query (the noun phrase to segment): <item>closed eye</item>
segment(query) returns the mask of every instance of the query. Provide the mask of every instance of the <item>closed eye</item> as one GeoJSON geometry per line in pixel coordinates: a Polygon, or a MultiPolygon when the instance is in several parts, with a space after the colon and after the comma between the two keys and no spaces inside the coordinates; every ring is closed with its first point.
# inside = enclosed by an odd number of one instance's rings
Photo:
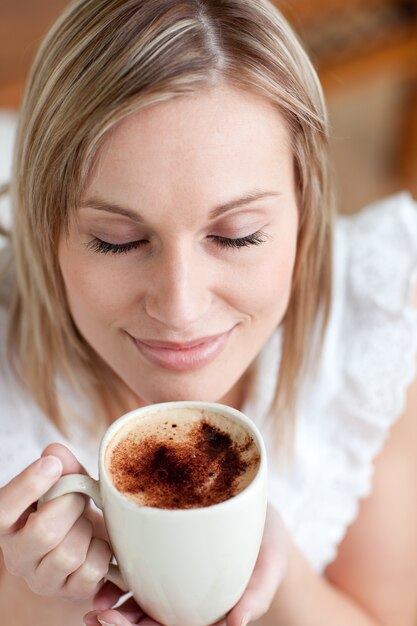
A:
{"type": "Polygon", "coordinates": [[[225,248],[236,248],[247,247],[253,245],[259,245],[265,243],[266,239],[265,235],[261,230],[244,237],[234,238],[230,238],[214,235],[210,235],[209,238],[213,240],[218,246],[225,248]]]}
{"type": "Polygon", "coordinates": [[[95,252],[106,254],[108,253],[119,254],[123,254],[143,246],[149,241],[145,240],[140,240],[128,242],[121,244],[117,244],[106,242],[95,237],[87,244],[87,248],[95,252]]]}
{"type": "MultiPolygon", "coordinates": [[[[111,253],[114,254],[125,254],[141,247],[148,243],[146,239],[117,244],[104,241],[95,237],[87,244],[87,248],[95,252],[105,254],[111,253]]],[[[266,241],[265,234],[261,231],[256,232],[244,237],[234,238],[229,238],[217,235],[210,235],[209,239],[213,240],[215,244],[222,248],[240,248],[255,245],[260,245],[266,241]]]]}

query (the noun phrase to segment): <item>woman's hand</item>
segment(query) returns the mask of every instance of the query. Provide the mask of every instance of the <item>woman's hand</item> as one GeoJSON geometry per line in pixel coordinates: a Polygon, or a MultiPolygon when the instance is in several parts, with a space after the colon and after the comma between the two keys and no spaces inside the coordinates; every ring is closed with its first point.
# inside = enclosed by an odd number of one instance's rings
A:
{"type": "MultiPolygon", "coordinates": [[[[241,599],[228,614],[225,620],[216,626],[245,626],[248,622],[257,620],[267,612],[278,588],[287,571],[287,542],[286,533],[280,515],[270,506],[268,510],[263,540],[253,574],[247,587],[241,599]]],[[[96,595],[93,602],[94,610],[88,613],[84,618],[85,624],[89,626],[111,625],[122,626],[131,626],[136,623],[145,626],[160,626],[144,614],[132,598],[128,599],[125,603],[116,610],[111,608],[121,597],[121,590],[110,583],[106,583],[96,595]]]]}
{"type": "Polygon", "coordinates": [[[111,552],[105,537],[104,525],[100,525],[99,516],[90,511],[86,511],[86,498],[79,494],[68,494],[46,503],[37,510],[36,503],[62,475],[72,473],[84,473],[83,469],[74,456],[67,448],[59,444],[54,444],[47,447],[40,458],[0,489],[0,546],[3,553],[5,565],[11,574],[24,578],[30,589],[40,595],[64,598],[70,600],[84,600],[93,596],[97,591],[103,578],[108,570],[111,552]]]}
{"type": "Polygon", "coordinates": [[[117,586],[107,581],[96,595],[93,602],[95,609],[84,616],[84,623],[88,626],[111,626],[115,625],[128,626],[140,624],[140,626],[162,626],[150,618],[142,611],[132,597],[126,600],[117,610],[111,609],[119,600],[123,594],[117,586]]]}

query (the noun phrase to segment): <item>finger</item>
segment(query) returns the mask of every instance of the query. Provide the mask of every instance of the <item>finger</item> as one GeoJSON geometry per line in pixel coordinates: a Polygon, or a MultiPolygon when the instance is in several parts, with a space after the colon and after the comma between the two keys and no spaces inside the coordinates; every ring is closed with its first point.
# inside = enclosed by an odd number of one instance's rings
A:
{"type": "Polygon", "coordinates": [[[35,461],[14,478],[10,482],[0,489],[0,542],[5,537],[16,531],[19,525],[18,523],[25,511],[43,495],[47,492],[49,488],[53,485],[62,473],[63,467],[61,460],[57,457],[49,455],[35,461]]]}
{"type": "Polygon", "coordinates": [[[136,611],[130,613],[117,610],[111,610],[103,611],[98,614],[97,619],[101,622],[116,626],[130,626],[133,624],[141,624],[141,626],[160,626],[159,624],[147,616],[137,607],[136,611]]]}
{"type": "Polygon", "coordinates": [[[76,473],[87,474],[86,470],[79,462],[73,453],[65,446],[58,443],[54,443],[47,446],[44,450],[41,456],[43,457],[45,456],[52,455],[60,459],[63,466],[62,475],[64,475],[76,473]]]}
{"type": "Polygon", "coordinates": [[[268,610],[276,592],[278,582],[278,578],[274,564],[270,562],[262,565],[262,569],[258,569],[255,573],[250,583],[241,599],[228,615],[226,620],[227,626],[245,626],[251,621],[258,619],[265,614],[268,610]]]}
{"type": "Polygon", "coordinates": [[[133,619],[137,621],[144,619],[146,617],[150,619],[143,611],[138,605],[133,597],[129,597],[123,604],[117,606],[116,608],[118,612],[128,619],[133,619]]]}
{"type": "MultiPolygon", "coordinates": [[[[24,527],[28,518],[31,514],[36,512],[37,509],[36,504],[33,504],[24,511],[24,512],[19,518],[16,522],[13,527],[13,532],[17,532],[18,531],[24,527]]],[[[8,541],[13,537],[13,533],[12,533],[7,537],[3,539],[3,544],[8,541]]]]}
{"type": "Polygon", "coordinates": [[[84,615],[83,621],[86,626],[101,626],[99,622],[98,621],[97,616],[99,615],[100,611],[96,610],[93,610],[84,615]]]}
{"type": "Polygon", "coordinates": [[[65,585],[65,597],[68,599],[82,600],[91,598],[97,591],[108,571],[112,552],[107,542],[93,537],[89,545],[84,561],[80,567],[69,576],[65,585]]]}
{"type": "Polygon", "coordinates": [[[147,616],[146,616],[144,617],[138,621],[138,624],[140,624],[140,626],[162,626],[147,616]]]}
{"type": "Polygon", "coordinates": [[[108,581],[105,582],[105,583],[96,594],[94,597],[92,605],[94,609],[105,610],[113,607],[124,594],[116,585],[108,581]]]}
{"type": "Polygon", "coordinates": [[[27,579],[30,588],[37,593],[48,596],[53,595],[60,591],[60,595],[64,595],[62,592],[68,576],[77,570],[84,563],[88,550],[92,535],[92,524],[82,516],[73,524],[69,531],[59,544],[44,557],[34,571],[32,576],[27,579]]]}
{"type": "MultiPolygon", "coordinates": [[[[73,454],[66,446],[56,443],[51,444],[43,451],[42,456],[50,454],[59,457],[63,465],[62,475],[77,473],[88,474],[88,473],[73,454]]],[[[93,523],[94,529],[94,536],[98,537],[110,543],[107,531],[102,513],[94,508],[90,499],[89,501],[84,513],[87,518],[93,523]]]]}
{"type": "Polygon", "coordinates": [[[91,612],[84,617],[84,620],[86,624],[94,626],[100,626],[103,624],[114,626],[130,626],[133,624],[139,624],[142,626],[161,626],[160,624],[145,614],[137,605],[133,598],[131,598],[122,606],[125,608],[119,608],[116,610],[112,610],[100,611],[96,610],[91,612]]]}
{"type": "Polygon", "coordinates": [[[287,562],[287,548],[285,540],[285,532],[281,520],[271,513],[265,527],[264,537],[255,567],[250,582],[241,599],[228,615],[226,620],[227,626],[239,626],[258,619],[267,612],[275,596],[278,587],[286,574],[287,562]]]}
{"type": "Polygon", "coordinates": [[[146,617],[147,623],[145,624],[141,619],[144,615],[142,611],[137,611],[137,615],[131,615],[130,617],[123,615],[118,611],[114,610],[103,611],[95,610],[88,613],[84,616],[84,623],[88,626],[101,626],[105,624],[112,626],[131,626],[139,623],[143,626],[160,626],[155,622],[146,617]]]}
{"type": "Polygon", "coordinates": [[[31,575],[45,556],[57,547],[64,539],[83,512],[85,505],[85,498],[79,494],[68,494],[48,502],[39,510],[29,514],[25,526],[6,539],[3,546],[7,567],[12,574],[24,576],[31,575]]]}
{"type": "Polygon", "coordinates": [[[90,501],[89,501],[84,513],[85,516],[93,523],[94,531],[93,533],[95,537],[102,539],[108,543],[111,544],[108,534],[104,521],[103,514],[99,511],[93,509],[90,501]]]}

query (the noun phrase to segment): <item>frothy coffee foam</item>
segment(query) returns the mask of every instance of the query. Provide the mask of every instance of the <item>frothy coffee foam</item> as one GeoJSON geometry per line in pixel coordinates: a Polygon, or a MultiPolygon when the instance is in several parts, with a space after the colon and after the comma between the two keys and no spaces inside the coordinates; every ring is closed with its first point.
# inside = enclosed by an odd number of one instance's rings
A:
{"type": "Polygon", "coordinates": [[[106,469],[117,489],[137,504],[167,509],[204,507],[224,501],[242,491],[253,479],[258,469],[260,460],[258,447],[244,427],[225,417],[203,410],[188,407],[179,409],[165,409],[137,419],[123,427],[117,432],[106,449],[105,460],[106,469]]]}

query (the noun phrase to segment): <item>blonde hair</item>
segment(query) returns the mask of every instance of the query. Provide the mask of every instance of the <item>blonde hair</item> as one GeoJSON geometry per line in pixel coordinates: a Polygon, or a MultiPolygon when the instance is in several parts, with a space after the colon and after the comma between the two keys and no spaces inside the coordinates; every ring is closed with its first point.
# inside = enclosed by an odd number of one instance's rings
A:
{"type": "Polygon", "coordinates": [[[282,356],[273,410],[284,424],[295,411],[297,396],[319,323],[324,328],[329,309],[331,282],[331,190],[327,152],[327,116],[320,85],[310,61],[279,11],[265,0],[77,0],[71,4],[51,30],[40,49],[30,75],[21,109],[11,188],[14,222],[12,237],[16,276],[15,292],[10,311],[9,344],[19,376],[40,407],[59,427],[64,428],[54,379],[59,371],[75,386],[82,384],[96,400],[99,414],[111,399],[120,414],[124,409],[117,378],[80,335],[71,318],[57,258],[57,239],[77,204],[106,133],[128,114],[150,104],[205,88],[220,81],[261,95],[273,103],[285,118],[291,134],[300,219],[297,256],[289,305],[283,323],[282,356]]]}

